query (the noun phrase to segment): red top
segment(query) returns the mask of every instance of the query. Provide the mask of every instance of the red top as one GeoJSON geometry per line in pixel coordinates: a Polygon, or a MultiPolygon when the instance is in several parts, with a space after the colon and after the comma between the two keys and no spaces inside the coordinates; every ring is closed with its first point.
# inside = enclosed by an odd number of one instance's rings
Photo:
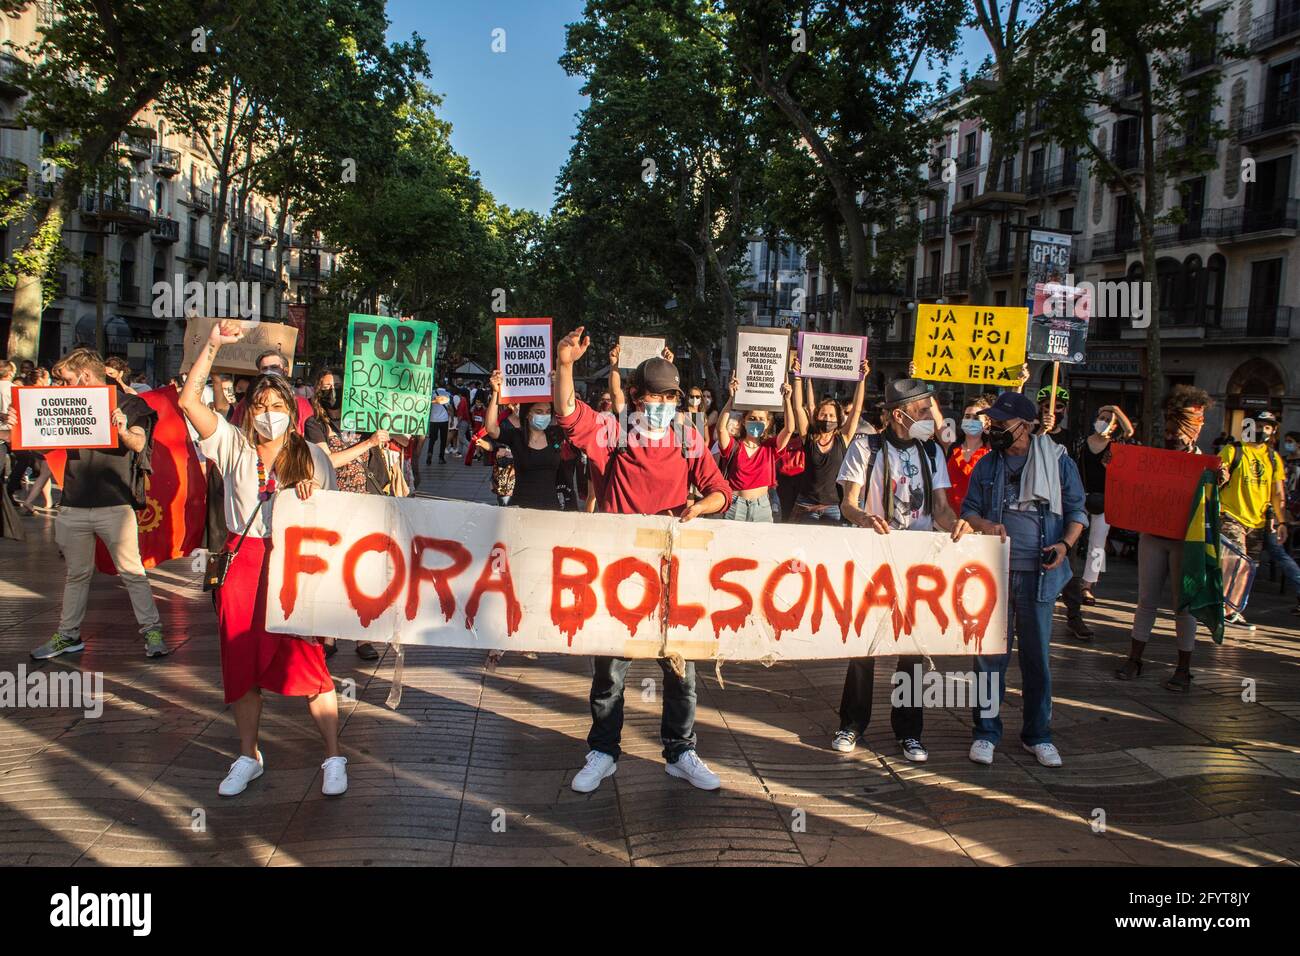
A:
{"type": "Polygon", "coordinates": [[[470,422],[470,410],[468,401],[462,396],[456,396],[455,401],[455,407],[456,417],[460,420],[466,422],[470,422]]]}
{"type": "Polygon", "coordinates": [[[964,443],[957,443],[952,447],[947,460],[947,468],[951,484],[946,490],[951,505],[955,514],[960,515],[962,505],[968,489],[971,475],[975,466],[990,450],[987,445],[979,447],[969,459],[964,456],[964,443]]]}
{"type": "Polygon", "coordinates": [[[777,440],[775,436],[762,440],[751,455],[743,440],[733,439],[726,452],[722,454],[720,463],[722,470],[734,491],[769,488],[776,484],[777,440]]]}
{"type": "Polygon", "coordinates": [[[687,446],[684,451],[671,428],[662,439],[651,439],[629,428],[625,446],[618,450],[618,421],[611,416],[598,415],[590,406],[579,400],[573,413],[556,420],[574,446],[587,454],[596,484],[599,510],[606,513],[631,514],[679,514],[686,506],[688,482],[698,488],[703,497],[718,491],[726,498],[723,510],[730,506],[731,492],[697,431],[685,428],[687,446]]]}

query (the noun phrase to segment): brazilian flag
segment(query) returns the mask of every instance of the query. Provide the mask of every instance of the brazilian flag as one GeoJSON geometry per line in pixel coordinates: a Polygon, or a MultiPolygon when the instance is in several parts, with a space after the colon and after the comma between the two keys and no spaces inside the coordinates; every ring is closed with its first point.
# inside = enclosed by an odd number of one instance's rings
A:
{"type": "Polygon", "coordinates": [[[1209,629],[1216,643],[1222,643],[1224,631],[1224,592],[1220,548],[1220,517],[1217,473],[1207,469],[1202,475],[1194,496],[1184,543],[1178,612],[1188,612],[1209,629]]]}

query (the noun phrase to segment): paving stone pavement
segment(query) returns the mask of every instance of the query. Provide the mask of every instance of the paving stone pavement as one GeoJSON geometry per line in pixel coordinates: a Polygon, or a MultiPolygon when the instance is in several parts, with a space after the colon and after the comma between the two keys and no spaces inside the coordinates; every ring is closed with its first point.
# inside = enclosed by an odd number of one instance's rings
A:
{"type": "MultiPolygon", "coordinates": [[[[1099,637],[1087,646],[1069,638],[1059,612],[1053,646],[1054,732],[1066,766],[1044,770],[1018,747],[1020,673],[1012,661],[1006,710],[1008,737],[990,768],[970,764],[967,713],[928,709],[925,736],[932,758],[923,766],[903,761],[887,727],[888,667],[877,668],[877,717],[855,754],[829,752],[844,669],[843,661],[724,666],[721,683],[709,665],[699,667],[699,752],[724,779],[721,792],[704,793],[664,774],[658,739],[659,704],[630,693],[619,772],[594,794],[578,795],[567,786],[587,750],[589,665],[587,658],[510,656],[488,671],[481,652],[409,648],[400,709],[385,707],[392,678],[392,654],[367,665],[345,643],[330,665],[338,680],[356,680],[356,700],[343,706],[341,739],[352,785],[341,800],[320,796],[320,744],[301,701],[267,696],[262,730],[267,773],[236,800],[221,800],[215,790],[238,749],[232,715],[222,702],[215,616],[184,561],[151,573],[173,653],[163,661],[146,661],[124,592],[109,578],[97,576],[85,624],[86,651],[47,663],[46,669],[103,672],[106,702],[97,720],[71,709],[7,709],[0,713],[0,864],[107,865],[511,865],[750,864],[819,865],[1283,864],[1300,862],[1300,622],[1276,584],[1261,581],[1249,611],[1256,630],[1233,628],[1223,646],[1198,641],[1193,691],[1176,695],[1159,686],[1175,658],[1170,622],[1161,620],[1142,679],[1122,684],[1110,676],[1127,648],[1135,581],[1135,565],[1114,559],[1090,615],[1099,637]],[[1243,681],[1253,682],[1254,700],[1243,700],[1243,681]]],[[[14,672],[57,625],[63,574],[49,519],[30,518],[28,544],[0,541],[0,671],[14,672]]],[[[490,502],[488,468],[457,463],[425,468],[419,494],[490,502]]],[[[633,664],[628,686],[659,674],[654,661],[633,664]]],[[[939,661],[941,669],[966,668],[965,661],[939,661]]]]}

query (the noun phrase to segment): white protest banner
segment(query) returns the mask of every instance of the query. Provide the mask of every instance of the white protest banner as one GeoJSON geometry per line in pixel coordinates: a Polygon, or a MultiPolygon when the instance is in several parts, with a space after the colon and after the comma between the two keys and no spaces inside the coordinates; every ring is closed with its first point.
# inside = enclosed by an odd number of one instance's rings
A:
{"type": "MultiPolygon", "coordinates": [[[[298,331],[293,325],[260,321],[239,321],[244,334],[238,343],[223,345],[211,369],[217,372],[256,376],[258,372],[256,362],[258,356],[267,351],[278,350],[291,365],[295,352],[298,331]]],[[[220,321],[232,321],[218,318],[193,317],[187,320],[184,342],[184,351],[181,369],[184,373],[190,368],[200,352],[207,346],[213,325],[220,321]]]]}
{"type": "Polygon", "coordinates": [[[698,520],[684,524],[673,517],[557,513],[453,501],[317,492],[305,501],[285,492],[275,498],[265,623],[273,632],[419,645],[644,658],[676,653],[693,660],[766,661],[899,654],[952,655],[1005,652],[1009,545],[992,536],[967,535],[957,542],[940,533],[899,531],[884,535],[848,528],[803,528],[797,538],[778,525],[698,520]]]}
{"type": "Polygon", "coordinates": [[[110,421],[117,406],[115,387],[106,385],[83,387],[14,387],[12,401],[19,420],[12,433],[12,447],[17,450],[117,448],[117,432],[110,421]]]}
{"type": "Polygon", "coordinates": [[[666,346],[666,340],[662,338],[631,336],[620,336],[618,343],[620,347],[619,362],[619,369],[634,369],[647,359],[661,357],[663,351],[666,346]]]}
{"type": "Polygon", "coordinates": [[[867,356],[868,341],[866,337],[831,333],[802,332],[799,339],[800,375],[805,378],[851,381],[856,382],[861,378],[859,371],[862,362],[867,356]]]}
{"type": "Polygon", "coordinates": [[[552,351],[553,343],[551,318],[498,318],[496,324],[497,346],[497,368],[502,371],[503,383],[499,398],[502,403],[514,403],[551,400],[551,371],[553,367],[552,351]]]}
{"type": "Polygon", "coordinates": [[[789,362],[789,330],[764,327],[740,327],[737,336],[737,374],[739,385],[732,406],[737,410],[758,409],[780,409],[783,405],[780,388],[785,381],[789,362]]]}

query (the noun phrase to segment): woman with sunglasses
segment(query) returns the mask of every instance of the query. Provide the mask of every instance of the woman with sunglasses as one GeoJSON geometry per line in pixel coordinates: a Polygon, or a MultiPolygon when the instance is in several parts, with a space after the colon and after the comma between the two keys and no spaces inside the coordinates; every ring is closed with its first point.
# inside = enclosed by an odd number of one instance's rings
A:
{"type": "Polygon", "coordinates": [[[225,548],[235,555],[216,597],[224,695],[233,712],[240,739],[240,752],[218,790],[222,796],[236,796],[264,771],[264,759],[257,745],[263,690],[307,698],[309,711],[324,741],[323,794],[337,796],[347,790],[346,759],[338,753],[338,702],[319,639],[271,633],[265,628],[273,495],[289,487],[304,500],[317,488],[334,489],[335,473],[327,454],[298,433],[298,402],[288,378],[275,374],[262,374],[250,384],[243,424],[235,427],[203,402],[202,391],[220,347],[240,341],[243,333],[239,322],[222,321],[215,323],[206,346],[193,363],[178,403],[198,435],[201,450],[223,477],[224,511],[229,534],[225,548]]]}

